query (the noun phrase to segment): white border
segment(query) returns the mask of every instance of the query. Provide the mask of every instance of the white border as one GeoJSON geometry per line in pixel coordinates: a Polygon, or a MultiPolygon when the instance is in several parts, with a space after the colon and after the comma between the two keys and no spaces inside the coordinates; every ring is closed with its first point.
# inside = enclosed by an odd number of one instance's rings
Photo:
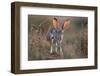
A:
{"type": "Polygon", "coordinates": [[[20,47],[20,68],[21,70],[34,69],[52,68],[67,67],[83,66],[87,66],[94,65],[94,11],[81,10],[67,9],[59,9],[51,8],[53,9],[49,8],[33,7],[21,7],[20,10],[20,18],[21,16],[20,25],[20,42],[21,46],[20,47]],[[28,61],[28,14],[39,15],[49,15],[64,16],[73,16],[88,17],[88,58],[76,59],[71,59],[55,60],[50,60],[34,61],[28,61]]]}

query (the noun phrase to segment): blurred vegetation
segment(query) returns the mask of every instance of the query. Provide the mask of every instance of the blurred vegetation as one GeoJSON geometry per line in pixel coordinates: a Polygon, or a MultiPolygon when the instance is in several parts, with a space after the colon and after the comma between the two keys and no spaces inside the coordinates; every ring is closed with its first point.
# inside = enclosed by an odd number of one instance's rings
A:
{"type": "Polygon", "coordinates": [[[63,53],[65,54],[61,55],[60,53],[51,55],[49,52],[50,50],[50,43],[47,41],[46,36],[46,35],[48,31],[52,26],[52,20],[54,16],[50,16],[34,15],[29,15],[28,18],[28,60],[41,60],[58,59],[62,59],[79,58],[86,58],[88,53],[87,47],[88,43],[87,44],[88,38],[87,38],[88,36],[87,31],[88,27],[86,26],[88,26],[87,19],[88,21],[87,17],[68,17],[60,16],[56,16],[56,18],[58,18],[60,22],[60,25],[62,25],[64,21],[64,20],[69,18],[71,22],[70,25],[70,26],[67,30],[66,29],[64,33],[63,48],[63,53]]]}

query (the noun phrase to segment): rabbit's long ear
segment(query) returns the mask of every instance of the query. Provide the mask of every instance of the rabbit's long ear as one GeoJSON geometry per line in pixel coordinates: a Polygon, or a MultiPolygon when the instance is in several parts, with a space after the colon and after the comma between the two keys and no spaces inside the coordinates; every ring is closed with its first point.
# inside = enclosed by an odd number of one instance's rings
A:
{"type": "Polygon", "coordinates": [[[71,20],[67,19],[64,21],[63,28],[64,29],[68,29],[70,25],[70,21],[71,20]]]}

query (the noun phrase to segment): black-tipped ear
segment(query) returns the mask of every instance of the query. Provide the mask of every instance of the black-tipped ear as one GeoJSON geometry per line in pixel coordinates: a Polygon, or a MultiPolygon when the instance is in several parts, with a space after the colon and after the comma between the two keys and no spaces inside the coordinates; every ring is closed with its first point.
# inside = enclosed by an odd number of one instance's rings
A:
{"type": "Polygon", "coordinates": [[[63,27],[63,29],[65,29],[69,28],[70,22],[69,18],[68,20],[67,18],[64,22],[63,27]]]}

